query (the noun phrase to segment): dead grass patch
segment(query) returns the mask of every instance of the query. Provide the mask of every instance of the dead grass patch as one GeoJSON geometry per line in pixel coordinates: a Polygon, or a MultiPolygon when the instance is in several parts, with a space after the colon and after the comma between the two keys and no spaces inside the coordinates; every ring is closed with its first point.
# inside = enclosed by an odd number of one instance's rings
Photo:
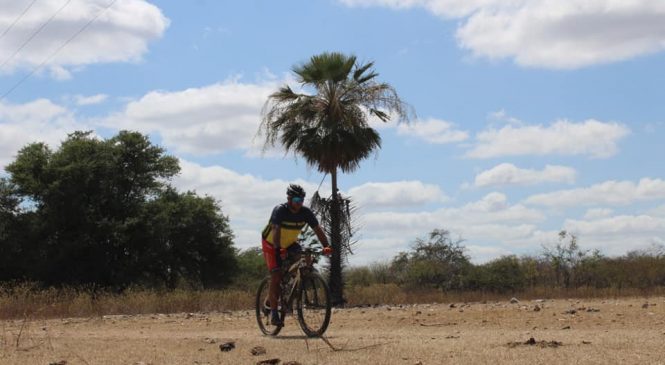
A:
{"type": "MultiPolygon", "coordinates": [[[[31,283],[9,286],[0,286],[0,319],[20,319],[26,317],[37,319],[75,317],[92,317],[113,314],[131,315],[156,313],[217,312],[253,309],[254,288],[219,290],[190,290],[178,289],[171,291],[165,291],[141,289],[129,289],[120,294],[68,288],[58,289],[53,288],[41,289],[31,283]]],[[[425,303],[464,303],[501,301],[514,296],[522,300],[537,299],[642,297],[646,298],[665,294],[665,290],[661,287],[646,290],[638,289],[600,289],[590,288],[570,289],[534,288],[524,292],[501,294],[486,292],[444,292],[440,290],[412,290],[400,287],[395,284],[376,284],[369,286],[348,287],[346,293],[348,307],[385,305],[401,305],[425,303]]]]}

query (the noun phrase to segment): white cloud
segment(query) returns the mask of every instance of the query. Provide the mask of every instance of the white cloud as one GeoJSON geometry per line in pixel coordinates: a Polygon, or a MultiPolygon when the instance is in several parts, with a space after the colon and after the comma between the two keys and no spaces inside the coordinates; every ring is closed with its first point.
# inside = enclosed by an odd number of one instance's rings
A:
{"type": "Polygon", "coordinates": [[[665,218],[665,204],[663,205],[661,205],[655,208],[650,210],[647,214],[652,216],[661,217],[665,218]]]}
{"type": "Polygon", "coordinates": [[[395,237],[378,237],[380,238],[369,237],[363,230],[362,235],[359,240],[359,244],[354,249],[354,255],[349,258],[352,265],[366,265],[378,262],[389,262],[399,252],[407,250],[413,241],[414,236],[407,240],[403,236],[395,237]]]}
{"type": "Polygon", "coordinates": [[[514,254],[511,251],[501,247],[493,246],[467,245],[469,246],[465,246],[467,250],[467,254],[471,257],[474,263],[479,264],[487,262],[499,257],[514,254]]]}
{"type": "Polygon", "coordinates": [[[503,109],[497,111],[489,113],[488,116],[490,120],[497,121],[517,126],[521,126],[524,125],[523,121],[510,115],[503,109]]]}
{"type": "Polygon", "coordinates": [[[630,216],[632,215],[619,215],[590,221],[584,220],[567,220],[564,225],[567,230],[578,233],[582,236],[589,235],[610,235],[620,233],[625,234],[629,233],[634,234],[656,234],[665,232],[665,219],[653,217],[646,215],[630,216]]]}
{"type": "MultiPolygon", "coordinates": [[[[443,208],[427,212],[375,212],[365,213],[361,216],[362,226],[357,254],[352,260],[354,264],[367,263],[379,259],[389,259],[399,251],[407,249],[416,237],[422,236],[434,228],[446,228],[474,243],[481,240],[502,244],[535,244],[528,238],[536,237],[540,232],[535,224],[543,220],[544,216],[539,212],[521,205],[510,205],[505,194],[491,193],[481,199],[458,207],[443,208]]],[[[244,174],[219,166],[204,166],[181,159],[182,172],[173,182],[180,189],[196,190],[199,194],[207,194],[221,200],[224,213],[230,215],[232,227],[237,237],[236,242],[239,249],[258,245],[260,231],[266,223],[272,207],[284,200],[284,190],[289,182],[277,179],[267,180],[248,174],[244,174]]],[[[443,199],[443,195],[436,186],[429,186],[420,182],[391,182],[385,183],[367,183],[348,190],[358,197],[361,191],[367,193],[373,190],[390,192],[408,187],[422,190],[423,194],[443,199]]],[[[406,198],[389,192],[390,199],[381,201],[382,206],[399,208],[399,204],[416,205],[420,203],[417,198],[406,198]]],[[[488,250],[474,247],[470,252],[476,260],[484,260],[509,252],[506,247],[496,248],[494,256],[488,250]]],[[[298,180],[311,195],[316,188],[316,184],[298,180]]]]}
{"type": "Polygon", "coordinates": [[[477,134],[475,146],[465,156],[473,158],[492,158],[504,156],[557,154],[562,155],[586,155],[596,158],[607,158],[617,153],[617,142],[628,134],[629,130],[626,126],[612,122],[603,122],[591,119],[580,123],[576,123],[565,120],[559,120],[548,126],[538,125],[531,125],[519,126],[507,125],[499,129],[490,128],[477,134]]]}
{"type": "Polygon", "coordinates": [[[646,215],[619,215],[599,219],[589,220],[565,220],[564,229],[579,236],[580,244],[583,248],[599,248],[603,253],[612,255],[623,254],[628,251],[646,248],[655,244],[661,243],[665,237],[665,218],[646,215]]]}
{"type": "Polygon", "coordinates": [[[273,206],[286,200],[286,188],[291,183],[301,184],[310,197],[316,189],[316,185],[302,180],[288,181],[278,179],[266,180],[250,174],[242,174],[218,165],[206,166],[180,159],[181,173],[174,181],[180,189],[192,190],[220,198],[228,213],[234,216],[241,216],[252,221],[257,218],[256,209],[261,209],[260,221],[267,220],[273,206]]]}
{"type": "Polygon", "coordinates": [[[608,181],[590,186],[586,188],[579,188],[556,191],[548,193],[533,195],[524,200],[527,204],[548,206],[553,207],[568,207],[598,205],[625,205],[640,201],[646,201],[656,199],[665,199],[665,180],[659,179],[643,178],[637,183],[630,181],[608,181]]]}
{"type": "Polygon", "coordinates": [[[89,129],[83,124],[77,121],[71,111],[46,99],[40,99],[22,104],[10,104],[0,101],[0,170],[13,160],[18,150],[28,143],[37,142],[44,142],[54,148],[71,133],[76,130],[85,130],[89,129]]]}
{"type": "Polygon", "coordinates": [[[550,182],[570,183],[574,183],[576,176],[576,172],[573,168],[562,166],[547,165],[543,170],[521,169],[510,163],[502,163],[488,170],[482,172],[476,175],[474,183],[476,187],[518,185],[531,185],[550,182]]]}
{"type": "Polygon", "coordinates": [[[56,80],[61,81],[69,80],[73,77],[70,71],[63,67],[58,65],[53,65],[48,70],[51,77],[56,80]]]}
{"type": "MultiPolygon", "coordinates": [[[[144,133],[155,133],[161,136],[163,144],[178,153],[186,153],[199,155],[216,154],[232,150],[245,151],[248,156],[256,156],[262,153],[262,139],[257,133],[262,117],[261,111],[268,97],[283,83],[294,84],[288,77],[277,79],[268,73],[267,80],[255,82],[242,82],[237,78],[206,86],[176,91],[151,91],[138,99],[128,102],[124,110],[100,121],[100,124],[110,128],[138,130],[144,133]]],[[[375,117],[369,116],[369,123],[374,128],[380,129],[396,128],[397,134],[411,136],[433,143],[449,143],[465,141],[468,137],[468,132],[455,129],[454,124],[442,120],[430,119],[409,124],[398,124],[395,117],[388,123],[381,122],[375,117]]],[[[277,155],[285,152],[277,145],[266,154],[277,155]]],[[[291,85],[297,89],[299,85],[291,85]]]]}
{"type": "Polygon", "coordinates": [[[519,204],[511,205],[504,194],[493,192],[477,201],[468,203],[460,207],[441,208],[433,211],[413,212],[379,212],[366,214],[363,218],[363,228],[383,237],[390,237],[401,236],[409,240],[426,233],[435,228],[444,228],[470,239],[513,239],[529,235],[538,229],[533,224],[543,220],[544,216],[538,211],[519,204]]]}
{"type": "Polygon", "coordinates": [[[82,106],[93,105],[102,103],[108,99],[108,95],[104,94],[97,94],[95,95],[86,96],[82,95],[76,95],[74,96],[74,100],[77,105],[82,106]]]}
{"type": "MultiPolygon", "coordinates": [[[[382,261],[384,262],[392,260],[398,252],[408,251],[417,237],[425,237],[428,232],[424,231],[410,235],[397,235],[389,237],[369,238],[361,238],[354,252],[355,254],[350,258],[352,265],[364,265],[382,261]]],[[[507,231],[513,233],[518,230],[522,233],[525,231],[517,228],[496,225],[483,227],[484,234],[489,234],[493,236],[494,240],[486,245],[474,244],[472,239],[467,240],[462,243],[466,250],[465,253],[469,255],[473,263],[483,263],[502,256],[516,253],[511,248],[502,246],[497,237],[501,234],[507,231]]],[[[529,237],[529,244],[537,246],[538,240],[531,239],[535,233],[531,230],[525,233],[525,237],[529,237]]],[[[457,238],[457,232],[451,232],[454,238],[457,238]]],[[[473,236],[477,237],[477,232],[473,231],[473,236]]],[[[550,237],[556,237],[556,233],[552,233],[550,237]]],[[[464,233],[464,239],[469,237],[464,233]]]]}
{"type": "Polygon", "coordinates": [[[615,212],[611,209],[607,208],[593,208],[587,210],[583,218],[586,220],[593,220],[602,218],[606,218],[612,215],[615,212]]]}
{"type": "Polygon", "coordinates": [[[457,31],[457,38],[462,47],[470,50],[473,54],[493,59],[512,58],[520,65],[564,69],[572,69],[597,64],[625,60],[638,56],[665,50],[665,3],[651,0],[593,0],[581,2],[574,0],[549,1],[545,0],[524,1],[518,6],[509,6],[491,10],[483,9],[473,14],[457,31]]]}
{"type": "Polygon", "coordinates": [[[455,33],[460,46],[471,51],[474,55],[494,59],[510,58],[520,65],[560,69],[572,69],[591,65],[625,60],[638,56],[665,50],[665,2],[649,0],[589,0],[585,1],[569,0],[345,0],[338,1],[349,6],[383,6],[397,9],[422,8],[438,16],[446,18],[462,18],[455,33]]]}
{"type": "Polygon", "coordinates": [[[493,192],[478,200],[456,207],[445,207],[430,211],[411,212],[402,210],[371,212],[362,215],[362,228],[357,251],[359,257],[352,257],[352,264],[368,263],[374,259],[390,260],[397,252],[407,250],[417,237],[422,237],[435,228],[449,229],[453,235],[463,237],[469,254],[475,262],[483,262],[526,247],[538,247],[545,239],[556,236],[556,232],[544,232],[538,228],[537,224],[545,219],[542,213],[519,204],[510,204],[504,194],[493,192]]]}
{"type": "Polygon", "coordinates": [[[349,193],[362,209],[372,210],[376,208],[397,207],[403,208],[423,205],[429,203],[440,203],[448,199],[439,186],[431,184],[425,184],[420,181],[409,181],[385,182],[369,182],[350,189],[349,193]]]}
{"type": "MultiPolygon", "coordinates": [[[[120,0],[115,3],[46,64],[52,76],[59,80],[71,77],[68,67],[100,63],[138,61],[147,51],[148,42],[160,38],[170,23],[158,7],[144,0],[120,0]]],[[[0,73],[12,72],[20,68],[31,68],[41,64],[79,30],[110,3],[105,0],[75,0],[70,3],[12,59],[11,57],[32,34],[64,5],[64,1],[50,0],[36,2],[20,21],[0,41],[1,62],[7,62],[0,73]]],[[[0,19],[0,29],[7,29],[10,25],[27,6],[27,1],[4,1],[2,8],[2,15],[0,19]]]]}
{"type": "Polygon", "coordinates": [[[402,135],[415,137],[423,140],[429,143],[436,144],[445,144],[465,141],[469,136],[468,132],[459,130],[456,129],[454,124],[449,122],[435,119],[427,119],[429,120],[419,121],[409,124],[401,124],[397,126],[397,134],[402,135]]]}
{"type": "MultiPolygon", "coordinates": [[[[180,159],[181,174],[174,179],[174,185],[183,190],[194,190],[200,194],[207,194],[221,201],[224,213],[230,216],[232,227],[237,236],[236,244],[242,249],[260,244],[260,231],[267,222],[272,208],[285,200],[285,189],[291,182],[279,179],[268,180],[249,174],[244,174],[219,166],[206,166],[180,159]]],[[[393,192],[416,191],[435,202],[441,202],[445,197],[437,186],[424,184],[417,181],[407,181],[405,182],[367,183],[349,190],[352,195],[364,204],[378,201],[384,207],[395,207],[401,204],[412,205],[421,204],[422,197],[416,195],[406,198],[393,192]],[[381,192],[387,195],[374,195],[381,192]]],[[[301,184],[311,197],[319,183],[312,183],[302,180],[294,181],[301,184]]],[[[369,228],[361,233],[371,241],[376,234],[369,228]]],[[[487,207],[480,206],[468,209],[479,211],[491,209],[487,207]]],[[[321,187],[321,191],[330,191],[327,182],[321,187]]],[[[519,216],[522,212],[507,213],[519,216]]],[[[494,197],[500,201],[506,197],[494,197]]],[[[403,244],[410,240],[401,240],[403,244]]],[[[362,222],[366,221],[363,215],[362,222]]]]}
{"type": "Polygon", "coordinates": [[[277,81],[268,81],[255,84],[251,83],[243,83],[236,80],[230,80],[203,87],[171,92],[163,91],[153,91],[134,101],[128,103],[124,111],[104,120],[103,124],[110,127],[137,130],[147,133],[158,133],[166,146],[179,153],[189,153],[201,155],[219,153],[231,150],[260,150],[260,138],[255,138],[261,119],[261,109],[270,94],[275,91],[278,85],[277,81]]]}

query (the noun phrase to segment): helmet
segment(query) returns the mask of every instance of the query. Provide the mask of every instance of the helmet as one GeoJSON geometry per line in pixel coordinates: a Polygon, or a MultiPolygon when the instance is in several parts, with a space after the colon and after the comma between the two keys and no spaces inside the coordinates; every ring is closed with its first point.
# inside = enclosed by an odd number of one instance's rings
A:
{"type": "Polygon", "coordinates": [[[291,198],[296,197],[305,198],[306,194],[304,190],[300,185],[292,184],[287,188],[287,197],[291,198]]]}

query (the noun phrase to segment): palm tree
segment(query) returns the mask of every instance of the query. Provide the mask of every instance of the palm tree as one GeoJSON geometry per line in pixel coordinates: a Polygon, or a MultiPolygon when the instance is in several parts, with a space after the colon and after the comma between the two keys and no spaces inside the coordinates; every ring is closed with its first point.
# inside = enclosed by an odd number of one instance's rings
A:
{"type": "Polygon", "coordinates": [[[292,70],[304,91],[298,93],[286,84],[271,95],[264,106],[262,122],[259,129],[259,135],[265,136],[265,148],[274,146],[279,142],[285,150],[305,159],[308,165],[316,168],[319,172],[330,174],[332,182],[330,237],[334,252],[330,260],[330,276],[329,281],[333,302],[343,304],[342,253],[340,219],[341,210],[338,191],[338,170],[348,174],[359,168],[361,161],[381,148],[381,136],[369,123],[371,117],[387,123],[394,115],[400,122],[409,120],[411,115],[409,107],[400,98],[392,86],[376,80],[378,74],[373,69],[374,62],[360,63],[355,56],[338,53],[323,53],[313,56],[308,62],[295,66],[292,70]]]}

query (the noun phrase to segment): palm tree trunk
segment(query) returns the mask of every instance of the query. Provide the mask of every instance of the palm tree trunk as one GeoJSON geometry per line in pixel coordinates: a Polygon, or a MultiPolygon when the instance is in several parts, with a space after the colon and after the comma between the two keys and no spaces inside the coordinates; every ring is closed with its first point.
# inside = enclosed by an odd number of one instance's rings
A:
{"type": "Polygon", "coordinates": [[[340,306],[344,304],[342,270],[342,251],[340,219],[340,208],[337,181],[337,170],[336,168],[331,172],[332,186],[331,223],[330,231],[331,233],[331,243],[333,250],[330,260],[329,283],[333,306],[340,306]]]}

